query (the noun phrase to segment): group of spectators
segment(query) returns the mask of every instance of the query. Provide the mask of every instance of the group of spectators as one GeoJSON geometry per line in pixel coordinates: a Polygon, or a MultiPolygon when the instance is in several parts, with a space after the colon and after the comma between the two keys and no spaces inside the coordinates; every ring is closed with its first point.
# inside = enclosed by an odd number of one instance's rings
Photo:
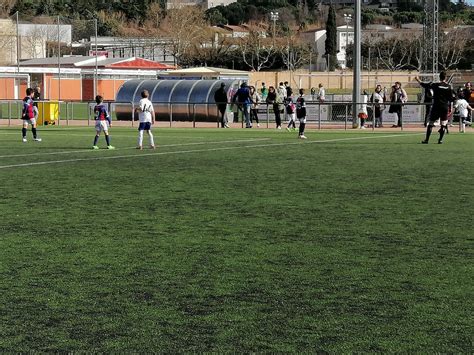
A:
{"type": "MultiPolygon", "coordinates": [[[[255,122],[259,128],[258,109],[260,104],[264,103],[270,106],[275,116],[276,129],[282,130],[282,114],[286,114],[288,125],[287,130],[296,130],[296,117],[300,122],[301,127],[303,107],[304,105],[304,124],[306,120],[306,107],[304,97],[304,91],[300,89],[298,95],[293,96],[293,90],[287,82],[280,82],[278,86],[266,86],[264,82],[258,91],[254,86],[249,86],[245,83],[229,98],[226,92],[224,82],[216,93],[215,100],[221,113],[221,127],[229,127],[225,118],[226,107],[229,101],[243,113],[246,128],[251,128],[255,122]]],[[[474,106],[474,92],[469,81],[455,93],[446,81],[446,73],[442,72],[438,83],[425,83],[416,78],[425,91],[423,101],[426,106],[426,113],[424,119],[424,125],[430,133],[425,140],[427,142],[435,121],[441,121],[440,142],[448,128],[442,123],[452,117],[454,109],[460,118],[460,129],[463,133],[465,125],[472,125],[472,106],[474,106]]],[[[383,111],[388,107],[388,112],[396,115],[392,127],[402,127],[403,123],[402,111],[404,103],[408,102],[408,95],[401,83],[397,81],[391,87],[390,94],[383,85],[377,84],[374,90],[370,95],[365,89],[362,98],[362,103],[359,107],[358,115],[361,121],[361,128],[365,128],[365,121],[369,118],[367,104],[370,103],[376,129],[383,126],[383,111]]],[[[311,88],[311,96],[313,100],[321,103],[325,102],[325,89],[320,83],[318,90],[311,88]]]]}
{"type": "MultiPolygon", "coordinates": [[[[220,88],[215,92],[214,99],[219,110],[220,114],[220,123],[222,128],[229,128],[226,118],[226,109],[229,102],[242,113],[245,123],[245,128],[252,128],[255,122],[259,128],[258,108],[260,104],[265,103],[271,107],[275,116],[276,129],[281,130],[282,114],[286,112],[287,118],[290,122],[293,129],[296,129],[295,116],[300,121],[299,137],[305,140],[304,132],[304,128],[306,121],[306,107],[303,88],[299,90],[299,95],[295,98],[291,87],[288,82],[280,82],[276,88],[273,86],[266,87],[264,82],[258,92],[255,86],[249,86],[245,81],[235,92],[231,92],[230,101],[228,94],[225,89],[225,83],[221,83],[220,88]]],[[[287,129],[290,130],[290,123],[287,129]]]]}

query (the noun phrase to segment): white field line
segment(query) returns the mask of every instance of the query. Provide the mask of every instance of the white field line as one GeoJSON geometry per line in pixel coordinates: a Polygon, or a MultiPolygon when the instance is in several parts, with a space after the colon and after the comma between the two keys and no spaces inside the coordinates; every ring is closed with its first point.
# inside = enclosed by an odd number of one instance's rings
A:
{"type": "MultiPolygon", "coordinates": [[[[57,133],[57,131],[39,131],[39,132],[43,138],[45,135],[62,136],[87,137],[93,137],[95,132],[91,130],[92,134],[87,134],[65,133],[57,133]]],[[[191,136],[187,136],[173,135],[163,134],[163,132],[159,132],[153,131],[154,137],[160,138],[164,138],[168,137],[172,138],[199,139],[205,139],[206,137],[191,136]]],[[[110,137],[127,137],[134,138],[136,137],[129,134],[120,134],[112,133],[110,137]]],[[[0,135],[12,135],[20,137],[21,132],[0,132],[0,135]]],[[[132,131],[135,132],[135,130],[132,131]]]]}
{"type": "Polygon", "coordinates": [[[62,160],[50,161],[35,162],[19,164],[6,165],[0,166],[0,169],[5,169],[19,167],[27,167],[31,166],[55,164],[89,161],[132,158],[154,156],[178,154],[184,154],[204,152],[219,151],[240,149],[247,148],[262,148],[280,146],[286,146],[300,144],[307,144],[335,142],[346,141],[361,140],[383,138],[404,137],[418,135],[422,135],[422,133],[418,134],[412,134],[376,136],[344,138],[324,140],[287,143],[264,144],[260,144],[241,146],[223,147],[203,149],[185,150],[178,151],[160,152],[128,155],[114,156],[107,156],[88,158],[82,158],[62,160]]]}
{"type": "MultiPolygon", "coordinates": [[[[201,145],[210,144],[233,143],[250,142],[270,140],[270,138],[259,138],[255,139],[235,140],[218,141],[186,143],[178,144],[158,145],[158,147],[169,147],[184,146],[201,145]]],[[[92,149],[82,149],[84,150],[67,151],[51,152],[43,153],[41,152],[37,153],[10,155],[4,155],[0,156],[0,158],[8,158],[19,157],[34,156],[59,155],[63,154],[84,153],[94,152],[97,153],[97,151],[92,149]]],[[[126,147],[122,148],[117,148],[114,150],[125,150],[134,149],[137,147],[126,147]]],[[[103,151],[107,149],[101,149],[103,151]]],[[[155,139],[157,137],[154,135],[155,139]]]]}

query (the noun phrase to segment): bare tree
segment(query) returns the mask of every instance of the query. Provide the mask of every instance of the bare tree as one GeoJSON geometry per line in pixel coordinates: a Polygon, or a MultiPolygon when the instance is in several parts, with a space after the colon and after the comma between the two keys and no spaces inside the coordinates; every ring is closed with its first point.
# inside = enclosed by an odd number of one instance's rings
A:
{"type": "Polygon", "coordinates": [[[457,66],[463,57],[463,52],[465,47],[470,39],[469,32],[465,29],[461,27],[454,27],[449,29],[445,28],[441,32],[439,38],[439,52],[438,61],[439,65],[442,70],[448,70],[453,68],[457,66]]]}
{"type": "Polygon", "coordinates": [[[206,66],[209,63],[220,63],[222,59],[226,57],[236,49],[236,41],[222,33],[217,29],[209,28],[204,31],[204,35],[197,41],[193,44],[193,48],[189,51],[186,59],[191,64],[194,62],[205,63],[206,66]]]}
{"type": "Polygon", "coordinates": [[[283,62],[286,66],[289,71],[294,71],[299,68],[303,65],[309,63],[310,56],[314,54],[314,51],[311,44],[305,43],[299,37],[297,32],[291,32],[289,31],[281,43],[280,41],[279,51],[281,55],[283,62]]]}
{"type": "Polygon", "coordinates": [[[201,8],[193,6],[174,6],[173,8],[168,10],[167,15],[159,26],[162,32],[169,40],[169,49],[176,60],[179,66],[180,59],[193,48],[193,43],[200,42],[205,35],[204,29],[207,27],[203,10],[201,8]]]}
{"type": "Polygon", "coordinates": [[[242,37],[240,40],[240,49],[244,63],[252,70],[257,72],[264,68],[270,67],[275,62],[277,50],[276,49],[275,40],[266,37],[267,29],[256,25],[249,25],[248,27],[249,31],[247,36],[242,37]]]}
{"type": "Polygon", "coordinates": [[[17,43],[15,27],[14,23],[10,19],[0,20],[0,64],[4,65],[9,64],[16,62],[17,58],[17,43]]]}
{"type": "Polygon", "coordinates": [[[406,65],[408,56],[406,49],[408,41],[405,39],[397,37],[378,42],[376,49],[377,56],[384,66],[388,69],[392,71],[397,70],[402,68],[406,65]]]}
{"type": "Polygon", "coordinates": [[[11,10],[15,5],[17,1],[18,0],[0,0],[0,15],[2,18],[6,16],[9,16],[11,10]]]}

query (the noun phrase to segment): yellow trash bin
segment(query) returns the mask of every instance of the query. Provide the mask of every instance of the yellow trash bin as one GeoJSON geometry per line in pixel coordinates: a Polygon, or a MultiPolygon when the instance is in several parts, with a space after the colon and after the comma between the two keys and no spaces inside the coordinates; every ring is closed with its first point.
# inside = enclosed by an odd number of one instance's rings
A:
{"type": "Polygon", "coordinates": [[[37,124],[40,125],[56,124],[59,117],[59,102],[50,101],[38,102],[38,115],[37,124]]]}

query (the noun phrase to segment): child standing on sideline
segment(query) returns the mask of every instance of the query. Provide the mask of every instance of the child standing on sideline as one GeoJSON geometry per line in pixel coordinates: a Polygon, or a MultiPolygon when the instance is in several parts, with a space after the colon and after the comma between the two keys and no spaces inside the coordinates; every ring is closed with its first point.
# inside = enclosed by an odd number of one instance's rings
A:
{"type": "Polygon", "coordinates": [[[289,131],[292,130],[296,130],[296,107],[291,97],[290,97],[286,99],[287,103],[286,104],[286,118],[288,122],[287,130],[289,131]]]}
{"type": "Polygon", "coordinates": [[[95,99],[96,103],[94,110],[96,124],[95,125],[96,134],[93,145],[92,149],[100,149],[97,145],[100,134],[103,130],[107,145],[107,149],[116,149],[110,143],[110,139],[108,131],[108,127],[111,126],[111,120],[106,105],[103,104],[103,96],[97,95],[95,99]]]}
{"type": "Polygon", "coordinates": [[[22,121],[23,119],[22,136],[22,141],[26,144],[27,140],[26,136],[28,125],[32,125],[32,132],[34,141],[41,142],[41,138],[37,138],[36,122],[37,110],[34,106],[34,99],[33,101],[34,90],[31,88],[26,88],[26,96],[23,100],[22,121]]]}
{"type": "Polygon", "coordinates": [[[460,132],[464,133],[467,120],[468,120],[468,112],[471,111],[471,113],[473,108],[472,108],[464,98],[463,94],[461,93],[460,93],[454,105],[454,108],[458,110],[459,114],[459,126],[460,132]]]}
{"type": "Polygon", "coordinates": [[[306,106],[304,96],[304,91],[303,89],[299,89],[299,94],[301,95],[297,98],[296,103],[296,115],[300,122],[299,129],[299,136],[297,136],[301,139],[307,139],[307,138],[304,134],[306,119],[307,112],[306,111],[306,106]]]}
{"type": "Polygon", "coordinates": [[[368,117],[367,106],[368,98],[368,94],[366,90],[363,91],[362,99],[362,103],[359,107],[358,118],[359,116],[360,122],[360,129],[366,129],[365,125],[365,121],[368,117]]]}
{"type": "Polygon", "coordinates": [[[155,117],[154,110],[152,102],[148,99],[149,93],[146,89],[140,93],[142,98],[140,101],[139,106],[135,109],[139,114],[139,133],[137,149],[143,150],[143,132],[146,131],[149,137],[150,148],[155,150],[155,146],[152,132],[151,131],[151,127],[155,121],[155,117]]]}

